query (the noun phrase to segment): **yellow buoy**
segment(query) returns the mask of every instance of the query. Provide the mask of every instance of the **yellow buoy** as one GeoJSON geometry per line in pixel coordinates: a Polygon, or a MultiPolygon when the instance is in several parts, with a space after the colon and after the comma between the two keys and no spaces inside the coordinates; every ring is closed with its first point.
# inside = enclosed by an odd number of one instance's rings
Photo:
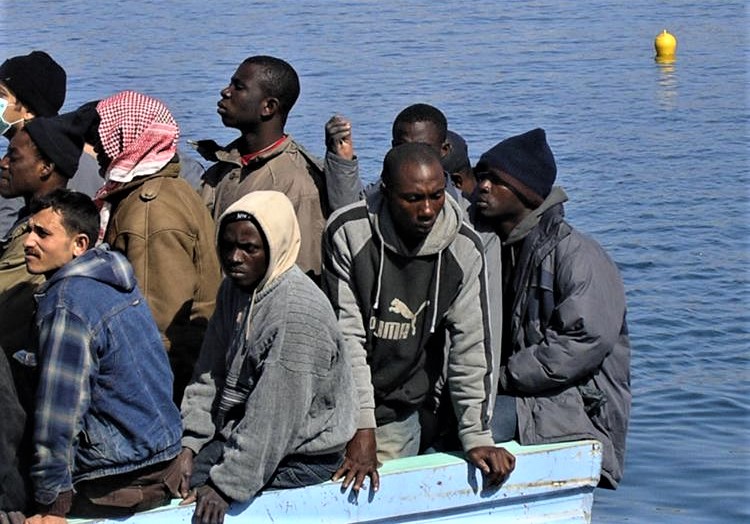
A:
{"type": "Polygon", "coordinates": [[[663,32],[656,36],[654,43],[656,54],[656,61],[665,60],[673,60],[676,51],[677,43],[676,37],[664,29],[663,32]]]}

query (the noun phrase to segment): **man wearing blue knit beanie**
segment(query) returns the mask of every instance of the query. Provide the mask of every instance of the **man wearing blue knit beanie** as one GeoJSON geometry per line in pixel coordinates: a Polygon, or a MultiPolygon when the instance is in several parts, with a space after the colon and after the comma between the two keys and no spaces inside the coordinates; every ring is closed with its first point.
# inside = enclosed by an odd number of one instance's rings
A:
{"type": "Polygon", "coordinates": [[[597,242],[574,229],[564,218],[563,203],[568,199],[562,188],[553,185],[557,174],[556,164],[543,129],[538,128],[502,141],[483,154],[474,170],[478,185],[472,211],[478,228],[494,232],[502,242],[503,326],[498,392],[492,421],[494,441],[515,439],[524,445],[592,438],[602,442],[603,458],[600,486],[615,489],[622,476],[630,405],[630,346],[626,321],[625,291],[617,267],[597,242]]]}

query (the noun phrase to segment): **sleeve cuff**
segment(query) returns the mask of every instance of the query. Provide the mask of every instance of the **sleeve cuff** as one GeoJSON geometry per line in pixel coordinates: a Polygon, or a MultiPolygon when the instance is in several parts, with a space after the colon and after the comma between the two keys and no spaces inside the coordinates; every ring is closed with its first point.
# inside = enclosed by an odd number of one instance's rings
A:
{"type": "Polygon", "coordinates": [[[359,421],[358,425],[358,429],[363,429],[376,428],[377,426],[374,411],[374,409],[368,408],[360,409],[359,421]]]}
{"type": "Polygon", "coordinates": [[[72,505],[73,494],[73,490],[67,490],[59,493],[54,501],[49,504],[37,504],[37,512],[43,515],[50,515],[62,517],[65,517],[70,510],[72,505]]]}
{"type": "Polygon", "coordinates": [[[464,451],[467,452],[475,447],[488,446],[494,447],[495,443],[492,437],[490,429],[476,433],[473,433],[469,435],[465,435],[460,438],[464,451]]]}

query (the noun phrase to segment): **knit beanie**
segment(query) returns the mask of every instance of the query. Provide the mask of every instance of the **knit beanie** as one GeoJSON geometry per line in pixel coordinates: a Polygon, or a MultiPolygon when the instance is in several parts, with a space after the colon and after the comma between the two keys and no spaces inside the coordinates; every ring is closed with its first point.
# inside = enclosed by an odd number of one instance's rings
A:
{"type": "Polygon", "coordinates": [[[67,178],[72,178],[76,173],[83,146],[83,138],[81,130],[74,122],[75,113],[68,113],[63,115],[51,117],[37,117],[29,121],[23,128],[29,135],[43,156],[55,164],[56,171],[67,178]]]}
{"type": "Polygon", "coordinates": [[[64,103],[66,92],[66,72],[48,54],[42,51],[34,51],[27,55],[14,57],[6,60],[0,67],[0,81],[4,83],[23,104],[37,116],[52,116],[56,115],[64,103]]]}
{"type": "Polygon", "coordinates": [[[518,191],[534,205],[539,205],[549,194],[556,178],[556,166],[553,154],[546,140],[545,130],[537,128],[525,133],[508,138],[499,143],[482,155],[476,167],[475,172],[480,173],[488,168],[493,168],[501,172],[501,179],[518,191]]]}
{"type": "Polygon", "coordinates": [[[466,142],[458,133],[448,130],[446,136],[446,140],[450,146],[449,153],[440,160],[444,170],[449,173],[454,173],[462,171],[466,168],[470,169],[471,165],[468,155],[468,150],[466,142]]]}

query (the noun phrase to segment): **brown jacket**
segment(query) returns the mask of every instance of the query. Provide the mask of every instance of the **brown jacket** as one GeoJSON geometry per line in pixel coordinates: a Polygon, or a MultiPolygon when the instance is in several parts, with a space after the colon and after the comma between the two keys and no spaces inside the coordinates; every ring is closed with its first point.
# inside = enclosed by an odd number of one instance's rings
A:
{"type": "Polygon", "coordinates": [[[297,263],[305,273],[318,279],[321,269],[321,238],[329,212],[324,178],[321,165],[289,136],[278,147],[253,159],[248,165],[243,167],[236,140],[224,148],[209,152],[206,158],[218,162],[208,169],[204,175],[201,193],[215,220],[233,203],[249,192],[260,190],[274,190],[284,193],[292,203],[301,229],[301,245],[297,263]]]}
{"type": "Polygon", "coordinates": [[[106,199],[113,204],[105,238],[106,242],[126,255],[132,265],[141,290],[151,309],[167,349],[175,376],[175,400],[179,401],[184,389],[191,377],[194,363],[197,359],[208,320],[213,312],[221,274],[214,241],[214,223],[199,196],[189,183],[178,177],[179,163],[173,162],[154,175],[138,178],[112,193],[106,199]]]}
{"type": "Polygon", "coordinates": [[[13,228],[6,239],[0,245],[0,345],[9,356],[21,349],[32,349],[36,346],[36,342],[32,336],[33,317],[35,308],[33,294],[36,289],[45,279],[43,275],[33,275],[28,272],[25,265],[23,244],[28,236],[27,220],[23,220],[13,228]]]}

